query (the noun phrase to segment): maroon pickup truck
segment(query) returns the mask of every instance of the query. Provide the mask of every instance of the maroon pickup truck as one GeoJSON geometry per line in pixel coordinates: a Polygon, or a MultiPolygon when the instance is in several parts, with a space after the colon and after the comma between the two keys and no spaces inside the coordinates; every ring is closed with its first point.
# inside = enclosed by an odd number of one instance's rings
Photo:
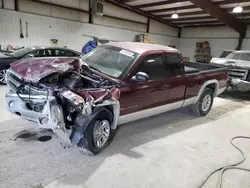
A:
{"type": "Polygon", "coordinates": [[[41,129],[51,129],[63,140],[65,145],[77,145],[83,153],[90,155],[97,154],[111,142],[118,125],[127,122],[154,115],[189,105],[198,115],[203,116],[208,114],[212,106],[214,97],[223,92],[226,87],[228,76],[227,68],[222,68],[217,66],[187,62],[183,63],[180,52],[172,48],[160,45],[129,42],[118,42],[99,46],[81,59],[69,58],[41,58],[20,60],[11,65],[6,77],[9,91],[6,95],[7,108],[12,113],[26,119],[37,123],[41,129]]]}

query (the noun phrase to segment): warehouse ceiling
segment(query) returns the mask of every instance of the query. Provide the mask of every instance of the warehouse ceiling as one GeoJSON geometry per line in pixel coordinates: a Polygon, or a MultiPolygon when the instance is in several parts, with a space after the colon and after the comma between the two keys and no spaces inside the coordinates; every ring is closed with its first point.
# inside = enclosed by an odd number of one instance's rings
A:
{"type": "Polygon", "coordinates": [[[250,0],[188,0],[190,1],[184,0],[106,0],[109,2],[133,9],[135,12],[139,11],[148,15],[153,16],[151,17],[172,26],[179,27],[207,26],[217,26],[226,25],[230,26],[236,30],[240,27],[245,24],[250,24],[250,0]],[[240,6],[243,8],[243,12],[239,13],[233,13],[232,11],[236,6],[240,6]],[[175,13],[177,13],[179,17],[177,20],[170,17],[175,13]]]}

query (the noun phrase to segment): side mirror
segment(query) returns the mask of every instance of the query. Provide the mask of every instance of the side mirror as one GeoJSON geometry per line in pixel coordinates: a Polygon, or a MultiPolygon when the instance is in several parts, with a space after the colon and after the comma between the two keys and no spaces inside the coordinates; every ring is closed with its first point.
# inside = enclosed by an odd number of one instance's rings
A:
{"type": "Polygon", "coordinates": [[[147,74],[143,72],[138,72],[136,75],[131,78],[130,82],[144,82],[148,80],[149,78],[148,74],[147,74]]]}

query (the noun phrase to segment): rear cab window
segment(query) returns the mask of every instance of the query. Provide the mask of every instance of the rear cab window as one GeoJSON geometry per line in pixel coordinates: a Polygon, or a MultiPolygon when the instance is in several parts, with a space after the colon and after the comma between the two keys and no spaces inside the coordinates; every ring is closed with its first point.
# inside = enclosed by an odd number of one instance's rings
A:
{"type": "Polygon", "coordinates": [[[183,63],[181,55],[178,53],[165,53],[163,54],[164,60],[165,65],[166,63],[166,72],[168,73],[166,73],[168,77],[173,76],[177,76],[182,74],[183,72],[183,63]]]}

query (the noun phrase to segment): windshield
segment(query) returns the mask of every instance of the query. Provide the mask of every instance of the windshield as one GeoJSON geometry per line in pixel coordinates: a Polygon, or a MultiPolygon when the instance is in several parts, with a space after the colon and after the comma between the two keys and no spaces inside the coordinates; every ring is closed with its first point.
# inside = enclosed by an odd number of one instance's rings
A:
{"type": "Polygon", "coordinates": [[[233,52],[229,54],[226,58],[228,59],[232,59],[246,61],[250,61],[250,53],[240,52],[233,52]]]}
{"type": "Polygon", "coordinates": [[[220,58],[224,58],[229,55],[232,51],[223,51],[223,52],[220,56],[220,58]]]}
{"type": "Polygon", "coordinates": [[[30,52],[36,49],[35,47],[27,47],[16,51],[9,54],[10,55],[14,57],[19,57],[25,55],[30,52]]]}
{"type": "Polygon", "coordinates": [[[139,54],[128,50],[117,47],[105,45],[104,45],[94,49],[94,50],[90,52],[82,58],[84,62],[88,64],[91,68],[95,69],[105,74],[115,78],[120,78],[120,77],[124,71],[125,72],[131,64],[135,61],[139,54]]]}

